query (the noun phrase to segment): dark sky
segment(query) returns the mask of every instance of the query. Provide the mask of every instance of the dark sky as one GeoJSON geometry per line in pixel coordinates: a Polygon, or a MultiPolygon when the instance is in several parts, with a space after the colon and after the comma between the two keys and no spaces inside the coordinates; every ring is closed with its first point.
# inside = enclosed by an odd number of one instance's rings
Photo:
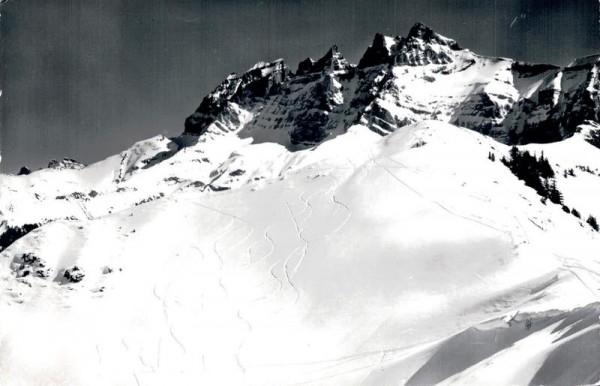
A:
{"type": "Polygon", "coordinates": [[[423,21],[439,33],[458,40],[461,45],[481,54],[511,57],[522,60],[566,65],[572,58],[600,52],[600,38],[598,0],[380,0],[329,1],[305,0],[239,1],[139,0],[9,0],[2,4],[1,30],[1,72],[3,92],[0,109],[0,149],[2,153],[0,171],[13,173],[23,164],[36,168],[46,164],[49,159],[67,156],[89,163],[125,149],[135,141],[158,134],[175,135],[182,132],[184,118],[194,111],[201,99],[231,72],[243,72],[258,61],[283,57],[293,70],[301,59],[321,56],[334,43],[347,58],[356,64],[376,32],[404,36],[416,21],[423,21]]]}

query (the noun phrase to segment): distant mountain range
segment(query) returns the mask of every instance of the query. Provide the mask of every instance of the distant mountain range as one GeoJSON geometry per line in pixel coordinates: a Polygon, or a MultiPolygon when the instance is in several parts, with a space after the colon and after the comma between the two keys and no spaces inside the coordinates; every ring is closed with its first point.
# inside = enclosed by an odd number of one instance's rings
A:
{"type": "Polygon", "coordinates": [[[185,132],[198,134],[235,131],[243,137],[251,136],[260,140],[270,140],[272,130],[282,131],[281,144],[295,148],[314,145],[342,133],[354,124],[363,124],[382,135],[408,124],[431,119],[469,128],[508,144],[546,143],[569,138],[585,120],[599,121],[600,115],[599,55],[575,59],[567,68],[546,64],[530,64],[509,59],[480,56],[462,47],[453,40],[440,35],[418,22],[405,37],[390,37],[378,34],[357,65],[349,64],[335,46],[316,62],[309,58],[299,64],[295,72],[289,69],[282,60],[258,64],[242,75],[232,74],[210,94],[204,98],[197,110],[185,122],[185,132]]]}

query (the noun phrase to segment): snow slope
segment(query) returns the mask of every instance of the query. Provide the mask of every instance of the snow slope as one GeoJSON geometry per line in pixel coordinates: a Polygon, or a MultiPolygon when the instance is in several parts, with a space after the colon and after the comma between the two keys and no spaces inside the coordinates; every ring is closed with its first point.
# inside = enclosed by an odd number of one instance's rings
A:
{"type": "MultiPolygon", "coordinates": [[[[150,138],[117,155],[79,170],[42,170],[23,177],[0,175],[0,228],[41,225],[0,251],[0,385],[150,385],[245,384],[252,385],[527,384],[586,384],[600,381],[599,293],[600,289],[599,234],[582,221],[541,198],[500,163],[487,159],[491,151],[498,161],[510,148],[479,133],[438,121],[428,120],[401,127],[384,138],[360,123],[316,147],[293,152],[276,142],[253,143],[234,134],[150,138]],[[85,273],[78,283],[65,276],[65,271],[85,273]]],[[[577,164],[596,171],[600,151],[584,140],[585,129],[563,143],[525,146],[532,151],[543,151],[558,175],[577,164]]],[[[575,176],[557,178],[567,205],[578,207],[583,216],[600,213],[594,198],[598,176],[576,169],[575,176]],[[580,193],[585,184],[591,193],[580,193]]]]}

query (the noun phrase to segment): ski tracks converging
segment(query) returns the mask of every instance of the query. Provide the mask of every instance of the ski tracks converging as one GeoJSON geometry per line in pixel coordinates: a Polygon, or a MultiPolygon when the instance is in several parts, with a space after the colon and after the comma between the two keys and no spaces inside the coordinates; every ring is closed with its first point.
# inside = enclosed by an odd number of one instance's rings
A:
{"type": "Polygon", "coordinates": [[[253,264],[257,264],[262,262],[269,258],[273,254],[275,250],[275,244],[272,238],[269,233],[274,223],[268,225],[263,233],[263,238],[267,240],[270,246],[268,252],[256,260],[252,259],[252,248],[258,241],[254,243],[248,248],[249,260],[249,266],[253,264]]]}
{"type": "Polygon", "coordinates": [[[600,273],[592,268],[586,266],[579,260],[556,254],[552,254],[557,258],[561,264],[561,269],[571,273],[583,286],[587,288],[591,294],[595,297],[600,299],[600,285],[599,287],[600,279],[600,273]],[[596,278],[593,284],[586,281],[581,274],[584,273],[591,276],[596,278]],[[579,273],[576,271],[581,271],[579,273]]]}
{"type": "MultiPolygon", "coordinates": [[[[306,189],[299,194],[300,201],[305,205],[300,213],[294,214],[288,201],[285,202],[286,207],[292,221],[297,238],[301,241],[302,245],[295,248],[288,254],[277,259],[273,263],[269,268],[270,275],[278,284],[278,288],[274,291],[272,295],[283,289],[284,283],[280,277],[275,272],[281,265],[282,275],[286,285],[294,292],[294,305],[299,300],[299,291],[293,283],[292,278],[297,272],[305,258],[309,244],[309,242],[303,234],[303,230],[298,217],[308,211],[308,215],[301,221],[305,224],[309,221],[313,214],[314,210],[311,203],[313,199],[322,189],[317,190],[305,199],[304,196],[308,189],[306,189]],[[290,270],[291,261],[297,253],[301,254],[298,260],[290,270]]],[[[272,249],[258,261],[262,261],[274,254],[275,250],[275,240],[269,235],[268,231],[276,225],[287,220],[281,220],[270,224],[265,232],[265,236],[272,245],[272,249]]],[[[267,298],[264,296],[255,300],[261,300],[267,298]]]]}
{"type": "Polygon", "coordinates": [[[473,218],[473,215],[466,215],[462,214],[450,209],[444,204],[436,200],[426,196],[414,188],[388,169],[387,167],[379,163],[373,159],[374,163],[379,167],[386,171],[390,176],[400,183],[409,190],[421,198],[430,202],[437,206],[444,211],[452,215],[463,219],[483,226],[502,233],[507,234],[512,238],[512,236],[508,230],[499,228],[486,222],[473,218]]]}
{"type": "MultiPolygon", "coordinates": [[[[408,345],[361,352],[355,354],[347,355],[325,359],[290,363],[268,364],[261,365],[261,367],[291,367],[289,368],[308,367],[302,373],[303,380],[296,381],[290,384],[296,385],[313,384],[328,384],[323,382],[349,373],[377,368],[380,368],[388,363],[392,363],[408,356],[425,350],[440,343],[443,339],[434,339],[408,345]],[[350,365],[356,362],[356,365],[348,368],[342,368],[346,365],[350,365]]],[[[372,372],[368,371],[367,375],[372,372]]]]}

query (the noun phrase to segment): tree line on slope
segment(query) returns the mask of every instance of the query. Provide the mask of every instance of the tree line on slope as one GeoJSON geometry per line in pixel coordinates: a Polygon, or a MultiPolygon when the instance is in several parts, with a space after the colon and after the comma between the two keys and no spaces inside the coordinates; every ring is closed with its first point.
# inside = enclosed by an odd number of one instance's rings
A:
{"type": "MultiPolygon", "coordinates": [[[[547,158],[545,158],[543,153],[538,157],[526,151],[520,151],[514,145],[509,152],[510,158],[502,157],[501,162],[510,169],[513,174],[519,179],[524,181],[526,185],[532,188],[542,197],[556,204],[562,205],[564,211],[573,215],[578,218],[582,218],[580,214],[575,208],[570,209],[563,204],[563,196],[556,186],[555,174],[547,158]]],[[[590,214],[586,221],[594,230],[599,231],[600,227],[595,217],[590,214]]],[[[488,158],[495,162],[495,156],[491,152],[488,158]]]]}
{"type": "Polygon", "coordinates": [[[557,189],[555,179],[554,181],[555,174],[547,158],[545,158],[543,153],[538,157],[532,155],[527,151],[521,152],[514,145],[510,151],[510,159],[503,157],[501,160],[503,164],[507,166],[516,177],[524,181],[526,185],[532,188],[541,196],[556,204],[563,205],[563,197],[561,192],[557,189]]]}

